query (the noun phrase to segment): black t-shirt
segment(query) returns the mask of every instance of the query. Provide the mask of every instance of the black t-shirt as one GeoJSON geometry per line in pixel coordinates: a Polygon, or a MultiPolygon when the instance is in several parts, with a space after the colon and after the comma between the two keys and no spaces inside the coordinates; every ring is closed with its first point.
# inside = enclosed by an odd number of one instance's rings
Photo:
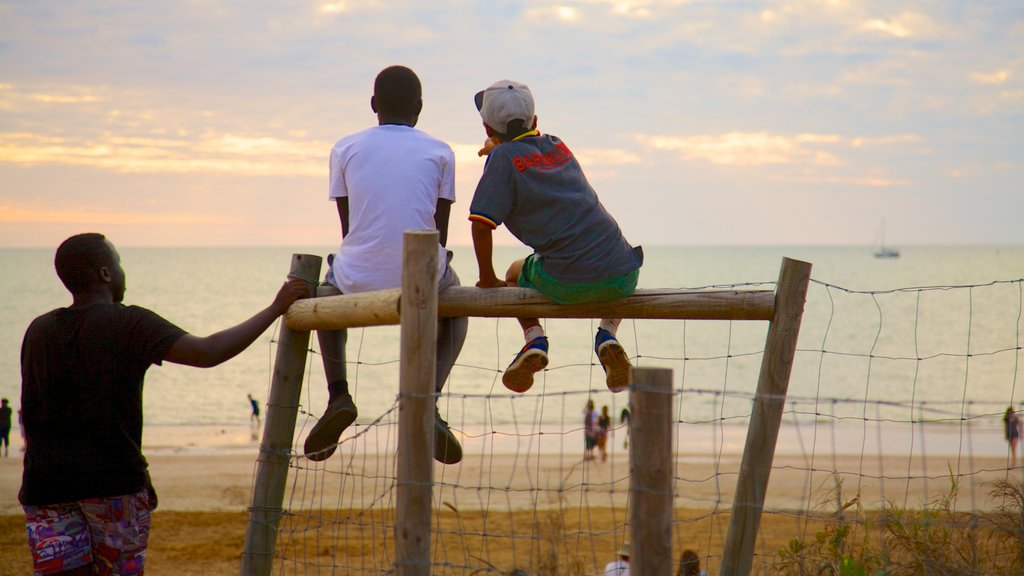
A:
{"type": "Polygon", "coordinates": [[[119,304],[99,304],[83,308],[59,308],[34,320],[26,332],[21,351],[22,379],[22,414],[27,443],[20,500],[24,505],[46,505],[91,498],[137,493],[148,485],[147,463],[141,452],[142,422],[142,389],[145,372],[151,364],[159,364],[184,331],[147,309],[119,304]]]}

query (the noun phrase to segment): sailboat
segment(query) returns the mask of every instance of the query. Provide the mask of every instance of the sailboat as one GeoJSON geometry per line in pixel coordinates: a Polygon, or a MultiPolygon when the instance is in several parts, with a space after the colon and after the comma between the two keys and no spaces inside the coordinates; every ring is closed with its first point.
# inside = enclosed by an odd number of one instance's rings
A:
{"type": "Polygon", "coordinates": [[[878,245],[873,255],[877,258],[898,258],[900,254],[898,248],[888,247],[885,244],[885,229],[884,220],[883,220],[880,228],[878,245]]]}

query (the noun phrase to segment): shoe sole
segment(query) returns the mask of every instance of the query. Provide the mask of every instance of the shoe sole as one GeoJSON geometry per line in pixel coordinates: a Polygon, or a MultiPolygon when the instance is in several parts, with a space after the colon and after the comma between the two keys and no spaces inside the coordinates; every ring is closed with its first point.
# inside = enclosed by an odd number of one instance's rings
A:
{"type": "Polygon", "coordinates": [[[441,463],[449,465],[461,462],[463,454],[461,445],[452,433],[439,424],[435,424],[435,436],[434,459],[441,463]]]}
{"type": "Polygon", "coordinates": [[[505,387],[517,393],[524,393],[532,387],[535,373],[545,368],[548,364],[548,356],[541,350],[529,350],[518,357],[508,368],[502,376],[502,381],[505,387]]]}
{"type": "Polygon", "coordinates": [[[624,349],[617,343],[612,342],[604,345],[598,350],[598,357],[606,373],[606,383],[608,388],[615,393],[626,390],[631,382],[632,366],[624,349]]]}
{"type": "Polygon", "coordinates": [[[308,435],[304,443],[304,453],[307,458],[314,461],[322,461],[331,457],[336,449],[340,436],[356,419],[358,412],[354,409],[340,409],[321,418],[308,435]]]}

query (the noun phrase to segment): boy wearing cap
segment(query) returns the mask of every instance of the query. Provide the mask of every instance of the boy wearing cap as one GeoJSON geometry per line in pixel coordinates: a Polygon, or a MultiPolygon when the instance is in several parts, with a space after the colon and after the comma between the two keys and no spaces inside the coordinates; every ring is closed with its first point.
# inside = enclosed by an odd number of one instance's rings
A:
{"type": "MultiPolygon", "coordinates": [[[[448,145],[415,128],[422,108],[422,86],[415,72],[404,66],[389,66],[377,75],[370,104],[379,124],[339,140],[331,150],[329,198],[336,202],[343,240],[337,253],[328,258],[329,269],[317,295],[353,293],[400,287],[402,275],[402,246],[404,230],[438,229],[438,274],[440,291],[460,283],[449,263],[453,254],[445,248],[450,207],[454,200],[454,153],[448,145]]],[[[347,330],[317,331],[329,393],[328,408],[305,439],[304,454],[313,461],[325,460],[334,453],[341,434],[358,416],[348,385],[346,363],[347,330]]],[[[466,338],[468,318],[439,318],[436,354],[436,393],[440,393],[466,338]]],[[[434,459],[448,465],[462,460],[462,447],[435,408],[434,431],[434,459]]]]}
{"type": "MultiPolygon", "coordinates": [[[[536,289],[558,303],[565,304],[611,300],[627,296],[635,290],[643,255],[641,247],[634,248],[626,241],[613,217],[604,209],[569,147],[557,137],[538,132],[532,94],[526,85],[504,79],[477,93],[475,99],[488,139],[481,153],[489,155],[470,207],[472,234],[479,271],[478,287],[520,286],[536,289]],[[502,224],[535,253],[510,265],[503,281],[497,277],[492,264],[492,230],[502,224]]],[[[525,392],[533,385],[533,375],[548,364],[548,342],[538,319],[520,319],[526,343],[502,376],[503,385],[516,392],[525,392]]],[[[631,377],[631,366],[627,355],[615,336],[620,319],[602,319],[595,338],[595,351],[605,372],[607,385],[614,393],[627,388],[631,377]]]]}

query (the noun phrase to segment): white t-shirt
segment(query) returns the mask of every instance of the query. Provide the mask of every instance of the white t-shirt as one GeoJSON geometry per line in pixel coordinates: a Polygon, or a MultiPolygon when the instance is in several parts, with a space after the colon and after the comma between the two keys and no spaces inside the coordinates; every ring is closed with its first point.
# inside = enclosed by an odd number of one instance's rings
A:
{"type": "Polygon", "coordinates": [[[604,575],[607,576],[630,576],[630,562],[620,559],[608,563],[605,568],[604,575]]]}
{"type": "MultiPolygon", "coordinates": [[[[450,146],[412,127],[401,125],[379,125],[344,138],[335,144],[330,154],[330,200],[348,197],[349,209],[348,230],[333,261],[333,274],[338,287],[344,294],[401,287],[403,233],[408,230],[436,229],[434,217],[438,199],[455,200],[454,179],[454,154],[450,146]]],[[[438,244],[439,276],[446,265],[446,250],[438,244]]]]}

